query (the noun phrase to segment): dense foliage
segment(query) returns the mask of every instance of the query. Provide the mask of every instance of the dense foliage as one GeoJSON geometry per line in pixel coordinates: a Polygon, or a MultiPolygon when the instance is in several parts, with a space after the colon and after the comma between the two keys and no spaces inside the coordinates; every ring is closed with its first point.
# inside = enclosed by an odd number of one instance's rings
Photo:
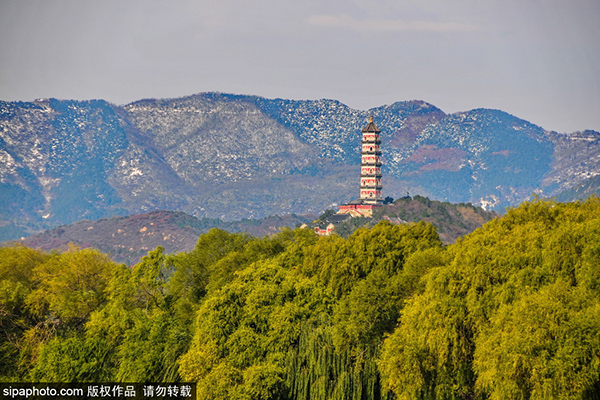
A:
{"type": "Polygon", "coordinates": [[[115,264],[98,251],[73,249],[63,253],[45,253],[21,246],[0,248],[0,379],[6,381],[197,381],[199,399],[597,399],[600,388],[600,199],[594,198],[582,203],[563,204],[538,201],[523,204],[452,245],[443,246],[433,226],[425,223],[394,225],[384,221],[369,229],[359,229],[346,239],[339,236],[318,237],[306,229],[286,230],[275,236],[260,239],[215,229],[201,236],[192,252],[167,255],[158,247],[132,268],[115,264]]]}

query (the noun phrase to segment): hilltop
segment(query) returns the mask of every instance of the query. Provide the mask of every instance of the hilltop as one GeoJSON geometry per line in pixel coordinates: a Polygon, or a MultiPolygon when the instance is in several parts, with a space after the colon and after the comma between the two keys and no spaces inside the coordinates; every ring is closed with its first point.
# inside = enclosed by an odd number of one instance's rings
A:
{"type": "MultiPolygon", "coordinates": [[[[375,225],[385,219],[393,224],[408,224],[423,221],[434,225],[443,243],[448,244],[454,243],[457,239],[470,233],[498,216],[495,211],[487,211],[480,207],[476,207],[469,203],[462,203],[456,204],[431,200],[426,197],[417,195],[412,198],[408,196],[403,197],[390,204],[384,205],[373,213],[373,218],[349,218],[335,226],[335,232],[341,236],[348,237],[357,229],[362,227],[367,228],[375,225]]],[[[326,213],[321,218],[327,224],[327,216],[331,213],[326,213]]]]}

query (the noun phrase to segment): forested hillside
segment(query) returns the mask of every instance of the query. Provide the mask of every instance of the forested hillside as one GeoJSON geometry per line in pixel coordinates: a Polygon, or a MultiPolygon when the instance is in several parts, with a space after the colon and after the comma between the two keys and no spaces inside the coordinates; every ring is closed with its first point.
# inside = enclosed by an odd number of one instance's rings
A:
{"type": "Polygon", "coordinates": [[[357,229],[361,227],[368,228],[383,220],[387,220],[395,224],[417,222],[423,221],[434,225],[443,243],[448,244],[454,243],[458,238],[471,232],[494,218],[498,217],[497,213],[485,210],[467,203],[455,204],[433,200],[417,195],[413,197],[406,196],[399,199],[390,204],[385,205],[375,210],[372,218],[359,217],[348,219],[335,227],[335,232],[346,238],[357,229]]]}
{"type": "Polygon", "coordinates": [[[200,237],[193,251],[168,256],[158,247],[132,268],[115,264],[98,251],[72,249],[62,253],[45,253],[20,246],[0,248],[0,381],[78,382],[196,381],[199,399],[598,399],[600,395],[600,199],[591,198],[584,202],[564,204],[538,200],[524,203],[449,246],[444,246],[433,226],[424,222],[397,226],[384,221],[369,229],[359,229],[346,239],[339,236],[318,237],[309,229],[286,230],[275,236],[259,238],[214,229],[200,237]]]}

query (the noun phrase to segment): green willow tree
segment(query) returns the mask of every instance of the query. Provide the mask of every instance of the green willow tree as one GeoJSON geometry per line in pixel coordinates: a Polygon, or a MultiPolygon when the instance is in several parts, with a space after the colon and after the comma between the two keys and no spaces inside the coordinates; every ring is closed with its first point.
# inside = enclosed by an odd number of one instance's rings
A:
{"type": "Polygon", "coordinates": [[[34,357],[35,351],[39,346],[40,340],[33,330],[40,332],[45,325],[29,306],[27,299],[36,288],[35,278],[33,272],[37,266],[47,261],[51,256],[35,250],[21,246],[0,247],[0,325],[2,329],[0,336],[0,381],[21,381],[27,373],[30,366],[30,359],[34,357]]]}
{"type": "Polygon", "coordinates": [[[565,204],[538,200],[521,205],[450,246],[443,246],[433,226],[424,223],[399,225],[382,222],[369,229],[359,229],[348,237],[319,237],[307,229],[286,230],[277,235],[260,239],[214,229],[200,237],[193,251],[168,256],[159,246],[131,268],[113,263],[99,251],[71,249],[63,253],[46,253],[19,246],[0,247],[0,378],[6,381],[108,382],[113,381],[196,381],[199,399],[292,400],[469,399],[597,399],[600,386],[600,200],[592,198],[585,202],[565,204]]]}
{"type": "MultiPolygon", "coordinates": [[[[371,230],[361,229],[346,240],[336,236],[318,239],[304,230],[285,232],[271,240],[271,246],[262,246],[259,253],[267,256],[234,273],[229,283],[209,292],[198,312],[195,334],[190,349],[180,360],[182,377],[198,382],[199,397],[207,399],[379,399],[387,396],[381,389],[377,360],[383,336],[394,329],[404,301],[419,286],[415,283],[428,267],[410,260],[428,260],[432,266],[439,264],[444,249],[432,225],[422,224],[395,226],[383,221],[371,230]],[[275,256],[264,251],[283,241],[284,250],[275,256]]],[[[257,247],[258,241],[246,245],[246,251],[257,247]]]]}
{"type": "Polygon", "coordinates": [[[18,246],[0,248],[0,304],[3,333],[0,347],[3,372],[3,380],[13,380],[22,381],[32,379],[33,373],[44,361],[44,349],[48,346],[59,346],[55,342],[61,338],[62,351],[71,351],[69,339],[81,333],[94,310],[103,306],[107,301],[105,290],[117,265],[105,255],[95,250],[71,248],[62,254],[56,253],[49,254],[18,246]]]}
{"type": "Polygon", "coordinates": [[[430,271],[424,278],[425,291],[412,299],[403,310],[399,325],[391,336],[385,340],[380,366],[386,387],[395,392],[400,399],[434,399],[493,398],[548,399],[552,398],[585,399],[598,387],[600,356],[597,345],[599,336],[598,324],[600,257],[600,200],[592,198],[582,203],[561,204],[537,200],[508,211],[505,216],[489,223],[448,248],[449,264],[430,271]]]}

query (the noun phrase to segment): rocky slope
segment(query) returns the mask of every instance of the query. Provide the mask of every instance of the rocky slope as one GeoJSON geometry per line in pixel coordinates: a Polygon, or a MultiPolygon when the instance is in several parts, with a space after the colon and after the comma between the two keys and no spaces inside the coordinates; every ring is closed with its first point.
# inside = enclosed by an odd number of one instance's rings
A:
{"type": "Polygon", "coordinates": [[[12,239],[82,219],[91,220],[163,209],[185,212],[194,216],[230,220],[288,214],[315,213],[356,197],[361,129],[372,113],[382,133],[384,156],[384,194],[397,198],[409,192],[444,201],[469,202],[498,210],[519,203],[534,193],[551,196],[571,189],[600,174],[600,133],[592,131],[569,134],[550,132],[501,111],[481,109],[448,115],[433,105],[420,101],[400,102],[368,110],[354,110],[335,100],[300,101],[214,93],[205,93],[177,99],[141,100],[122,107],[101,100],[85,101],[42,99],[32,102],[0,102],[0,240],[12,239]]]}

